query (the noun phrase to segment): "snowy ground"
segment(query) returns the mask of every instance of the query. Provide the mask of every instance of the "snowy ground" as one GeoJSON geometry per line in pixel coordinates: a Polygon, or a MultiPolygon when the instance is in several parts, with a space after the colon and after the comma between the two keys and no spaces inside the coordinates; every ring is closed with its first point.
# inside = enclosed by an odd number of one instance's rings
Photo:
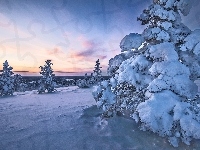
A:
{"type": "MultiPolygon", "coordinates": [[[[38,95],[35,91],[20,93],[16,93],[15,96],[10,97],[0,98],[0,150],[135,150],[172,150],[176,148],[171,147],[166,139],[157,136],[157,135],[139,130],[137,125],[132,120],[121,117],[115,117],[108,120],[101,120],[100,117],[101,112],[96,107],[91,94],[91,89],[79,89],[76,87],[70,87],[66,88],[59,88],[57,93],[51,94],[44,94],[38,95]]],[[[200,139],[192,142],[191,146],[187,146],[180,143],[180,147],[176,149],[200,150],[200,139]]]]}

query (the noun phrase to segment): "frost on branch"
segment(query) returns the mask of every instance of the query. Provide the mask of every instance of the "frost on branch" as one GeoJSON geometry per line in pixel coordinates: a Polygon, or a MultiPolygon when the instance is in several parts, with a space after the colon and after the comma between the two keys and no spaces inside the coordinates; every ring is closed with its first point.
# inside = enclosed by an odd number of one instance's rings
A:
{"type": "Polygon", "coordinates": [[[12,75],[15,74],[12,71],[13,68],[10,66],[9,65],[7,59],[3,64],[3,70],[1,75],[0,76],[0,92],[1,96],[8,95],[13,95],[14,89],[14,79],[12,75]]]}
{"type": "Polygon", "coordinates": [[[180,49],[183,51],[190,51],[194,53],[196,55],[200,55],[200,49],[199,51],[200,47],[200,29],[196,29],[198,30],[195,30],[189,35],[184,39],[184,44],[182,44],[180,49]]]}
{"type": "Polygon", "coordinates": [[[184,39],[184,43],[180,46],[180,51],[181,49],[180,56],[182,61],[185,65],[189,67],[191,74],[191,78],[193,81],[200,77],[200,29],[196,29],[198,30],[195,30],[189,35],[184,39]]]}
{"type": "Polygon", "coordinates": [[[185,14],[185,16],[189,14],[192,4],[193,3],[189,0],[154,0],[154,3],[158,4],[164,8],[167,9],[174,10],[172,11],[179,10],[184,16],[185,14]]]}
{"type": "Polygon", "coordinates": [[[157,42],[159,43],[165,41],[165,42],[169,41],[170,38],[169,33],[168,33],[165,31],[157,27],[153,27],[155,28],[150,28],[146,29],[143,33],[143,35],[146,41],[147,40],[149,42],[157,42]]]}
{"type": "Polygon", "coordinates": [[[94,89],[93,94],[98,106],[104,109],[104,113],[107,116],[112,116],[120,112],[123,114],[129,114],[134,120],[140,124],[141,129],[154,132],[161,136],[167,137],[172,145],[177,147],[180,141],[181,141],[188,145],[192,139],[200,139],[200,108],[199,106],[200,100],[197,94],[198,88],[194,82],[196,80],[200,77],[200,30],[191,31],[188,27],[181,23],[181,14],[186,15],[189,13],[192,1],[186,0],[154,0],[152,5],[145,9],[138,19],[146,28],[142,34],[132,33],[124,37],[120,43],[121,53],[110,60],[108,71],[112,77],[112,78],[94,89]],[[109,94],[114,99],[112,100],[107,99],[109,94]]]}
{"type": "Polygon", "coordinates": [[[55,75],[53,73],[53,69],[52,71],[51,65],[54,65],[51,62],[51,60],[46,60],[45,63],[47,63],[43,66],[38,67],[41,68],[41,72],[40,73],[42,76],[40,80],[39,81],[39,85],[40,83],[39,87],[38,92],[41,93],[45,92],[47,89],[47,92],[55,92],[55,86],[54,77],[55,75]]]}

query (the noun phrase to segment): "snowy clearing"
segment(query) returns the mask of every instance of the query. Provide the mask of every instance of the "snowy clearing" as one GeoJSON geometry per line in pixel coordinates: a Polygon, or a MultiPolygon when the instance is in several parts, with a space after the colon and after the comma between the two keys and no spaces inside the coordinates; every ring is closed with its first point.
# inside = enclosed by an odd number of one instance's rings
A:
{"type": "Polygon", "coordinates": [[[132,120],[122,117],[114,117],[107,120],[100,120],[101,111],[96,108],[94,100],[91,93],[91,89],[80,89],[74,85],[74,87],[60,88],[57,89],[58,93],[48,94],[44,94],[38,95],[36,91],[33,91],[21,93],[15,93],[15,96],[0,98],[0,150],[79,150],[81,149],[86,150],[100,149],[107,150],[134,150],[132,149],[141,150],[169,150],[178,149],[182,150],[185,149],[189,150],[196,149],[196,150],[200,149],[200,141],[196,140],[192,141],[191,146],[187,146],[181,143],[179,147],[175,148],[169,145],[168,141],[164,138],[158,136],[158,135],[147,132],[140,131],[137,124],[132,120]]]}

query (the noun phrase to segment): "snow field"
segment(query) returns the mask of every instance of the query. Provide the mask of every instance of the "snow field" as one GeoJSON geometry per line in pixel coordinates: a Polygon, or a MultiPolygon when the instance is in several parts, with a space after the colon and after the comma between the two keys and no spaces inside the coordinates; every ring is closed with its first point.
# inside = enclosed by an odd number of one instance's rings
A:
{"type": "Polygon", "coordinates": [[[74,87],[60,88],[57,89],[58,93],[46,94],[36,94],[36,91],[32,91],[23,93],[15,93],[16,96],[0,98],[0,150],[76,150],[102,150],[100,149],[109,150],[134,150],[132,149],[140,150],[173,150],[178,149],[183,150],[200,149],[199,140],[195,140],[191,143],[191,147],[181,143],[178,148],[174,148],[168,144],[168,140],[150,132],[144,132],[138,129],[138,125],[132,120],[122,117],[115,117],[102,120],[100,116],[102,112],[96,108],[94,100],[91,93],[91,89],[80,89],[75,86],[74,87]]]}

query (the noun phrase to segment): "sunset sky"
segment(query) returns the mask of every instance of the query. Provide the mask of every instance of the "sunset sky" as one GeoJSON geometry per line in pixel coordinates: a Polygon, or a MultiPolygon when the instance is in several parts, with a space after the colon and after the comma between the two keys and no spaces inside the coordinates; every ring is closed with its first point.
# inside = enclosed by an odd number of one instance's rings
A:
{"type": "MultiPolygon", "coordinates": [[[[91,73],[98,58],[105,74],[109,59],[120,53],[119,43],[124,36],[132,32],[141,33],[145,27],[140,25],[140,22],[137,22],[137,18],[146,7],[151,4],[152,0],[0,0],[0,71],[4,61],[7,60],[15,72],[24,75],[39,75],[39,66],[44,64],[45,60],[51,59],[53,63],[53,69],[56,75],[84,75],[85,72],[91,73]]],[[[194,5],[189,16],[183,18],[183,22],[191,29],[193,30],[200,27],[200,5],[198,0],[194,0],[194,5]]]]}

